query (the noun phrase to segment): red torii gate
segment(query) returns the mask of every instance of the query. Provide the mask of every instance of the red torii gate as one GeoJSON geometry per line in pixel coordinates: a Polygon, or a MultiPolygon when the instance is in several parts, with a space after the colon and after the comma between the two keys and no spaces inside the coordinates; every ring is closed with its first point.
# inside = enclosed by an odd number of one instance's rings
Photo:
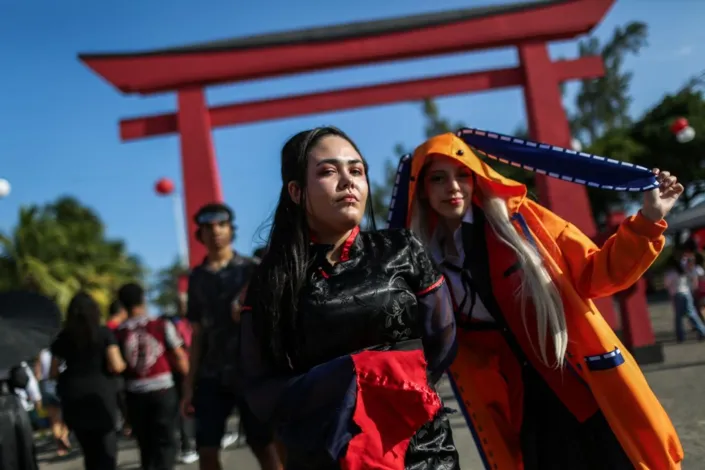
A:
{"type": "MultiPolygon", "coordinates": [[[[125,141],[176,133],[180,134],[183,178],[187,216],[192,215],[202,204],[223,199],[210,129],[224,126],[477,91],[523,86],[530,133],[534,139],[563,146],[569,146],[571,137],[566,114],[562,105],[559,85],[566,80],[596,78],[604,73],[601,57],[592,57],[552,62],[546,44],[551,41],[571,39],[591,31],[613,4],[615,0],[539,0],[534,2],[468,9],[233,39],[183,47],[133,53],[79,54],[80,60],[124,93],[147,95],[176,90],[178,97],[178,110],[174,113],[120,120],[120,137],[125,141]],[[357,65],[509,46],[517,46],[520,63],[518,67],[460,74],[224,105],[209,108],[204,97],[205,86],[357,65]]],[[[537,189],[541,202],[591,236],[596,235],[596,227],[584,187],[537,175],[537,189]]],[[[194,227],[190,226],[189,253],[191,266],[200,262],[205,252],[193,236],[194,227]]],[[[599,299],[599,308],[612,326],[618,325],[611,299],[599,299]]],[[[629,310],[648,324],[648,311],[642,296],[629,310]]],[[[628,345],[636,347],[654,344],[653,332],[649,331],[641,338],[627,338],[628,345]]]]}

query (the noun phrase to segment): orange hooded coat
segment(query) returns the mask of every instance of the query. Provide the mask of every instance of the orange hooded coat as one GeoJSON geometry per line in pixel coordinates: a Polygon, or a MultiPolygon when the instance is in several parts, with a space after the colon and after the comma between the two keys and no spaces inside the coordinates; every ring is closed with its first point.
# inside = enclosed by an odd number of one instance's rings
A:
{"type": "MultiPolygon", "coordinates": [[[[563,300],[569,340],[564,369],[546,367],[535,352],[536,336],[529,334],[522,321],[517,297],[500,293],[516,292],[520,273],[506,274],[517,261],[512,252],[494,236],[488,223],[486,233],[492,290],[508,326],[527,358],[557,396],[581,423],[600,410],[632,463],[639,470],[679,470],[684,452],[672,423],[649,386],[637,363],[625,348],[590,299],[611,295],[633,285],[653,262],[664,246],[665,221],[654,223],[638,214],[624,221],[617,232],[599,248],[577,228],[526,197],[527,191],[524,185],[503,177],[479,159],[461,139],[451,133],[431,138],[414,151],[409,188],[408,224],[411,220],[416,181],[424,165],[435,155],[443,155],[466,165],[475,175],[475,194],[493,194],[506,201],[511,220],[516,229],[536,246],[563,300]]],[[[523,469],[521,450],[495,418],[498,409],[512,404],[495,402],[491,375],[484,375],[492,358],[483,354],[484,345],[474,342],[471,335],[459,328],[458,354],[450,372],[459,401],[488,467],[499,470],[523,469]]]]}

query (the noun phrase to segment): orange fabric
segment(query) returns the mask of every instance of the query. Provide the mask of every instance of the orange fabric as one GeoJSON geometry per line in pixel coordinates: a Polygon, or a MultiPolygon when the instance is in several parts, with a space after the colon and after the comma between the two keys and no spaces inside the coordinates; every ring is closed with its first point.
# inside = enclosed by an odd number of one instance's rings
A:
{"type": "MultiPolygon", "coordinates": [[[[475,191],[482,195],[495,195],[505,200],[510,214],[519,213],[525,221],[562,298],[568,327],[569,343],[566,359],[580,374],[592,397],[586,401],[599,407],[634,465],[639,470],[678,470],[683,457],[683,450],[672,423],[649,386],[637,363],[618,339],[590,299],[613,294],[628,287],[641,277],[663,248],[666,223],[662,221],[655,223],[638,214],[625,220],[614,235],[599,248],[575,227],[543,207],[526,198],[526,188],[521,184],[503,177],[478,158],[464,142],[453,134],[445,134],[431,139],[416,149],[412,161],[409,195],[409,222],[412,216],[414,195],[419,174],[429,158],[440,155],[455,159],[468,167],[477,176],[475,191]],[[609,352],[619,347],[624,357],[624,363],[610,370],[590,371],[584,358],[609,352]]],[[[570,385],[567,371],[538,367],[540,372],[560,398],[579,419],[583,413],[573,394],[580,388],[570,385]]],[[[528,345],[533,338],[526,333],[516,304],[510,296],[496,295],[503,314],[528,357],[536,364],[538,357],[528,345]]],[[[457,366],[467,364],[473,354],[461,337],[457,359],[450,369],[458,383],[468,384],[460,393],[464,397],[478,398],[470,389],[476,382],[473,376],[477,368],[457,366]]],[[[507,284],[513,280],[502,278],[499,263],[509,261],[498,251],[498,244],[488,248],[491,262],[493,289],[497,292],[512,292],[507,284]]],[[[507,447],[496,435],[488,445],[495,448],[507,447]]],[[[516,228],[522,233],[517,221],[512,221],[516,228]]],[[[488,244],[497,238],[488,235],[488,244]]],[[[473,410],[478,410],[482,405],[473,404],[473,410]]]]}
{"type": "Polygon", "coordinates": [[[519,436],[523,413],[523,384],[521,374],[521,366],[498,331],[458,331],[459,341],[457,358],[451,366],[449,371],[456,388],[462,396],[467,418],[470,419],[484,456],[490,468],[498,470],[522,470],[523,466],[519,436]]]}
{"type": "Polygon", "coordinates": [[[346,454],[340,461],[342,470],[404,470],[405,457],[411,438],[425,424],[433,419],[441,407],[440,399],[434,390],[427,384],[426,361],[422,350],[409,351],[382,352],[366,351],[353,355],[357,380],[357,395],[353,420],[360,428],[361,432],[350,440],[346,454]]]}

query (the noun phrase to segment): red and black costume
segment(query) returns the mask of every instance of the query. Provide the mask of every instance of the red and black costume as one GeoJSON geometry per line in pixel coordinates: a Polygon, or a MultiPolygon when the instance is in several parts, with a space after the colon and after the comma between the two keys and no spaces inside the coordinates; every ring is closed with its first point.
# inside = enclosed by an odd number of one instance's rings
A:
{"type": "Polygon", "coordinates": [[[279,436],[287,448],[287,469],[419,469],[458,469],[458,457],[445,409],[433,386],[453,358],[455,351],[455,326],[447,289],[443,277],[433,266],[420,241],[406,229],[365,232],[354,229],[343,248],[339,263],[331,266],[326,257],[332,246],[312,243],[309,276],[299,295],[299,307],[294,324],[284,325],[286,337],[286,364],[280,364],[268,353],[266,332],[257,311],[257,295],[267,295],[251,287],[246,305],[255,307],[245,311],[242,317],[242,355],[240,362],[246,387],[246,396],[254,412],[264,419],[274,418],[279,436]]]}

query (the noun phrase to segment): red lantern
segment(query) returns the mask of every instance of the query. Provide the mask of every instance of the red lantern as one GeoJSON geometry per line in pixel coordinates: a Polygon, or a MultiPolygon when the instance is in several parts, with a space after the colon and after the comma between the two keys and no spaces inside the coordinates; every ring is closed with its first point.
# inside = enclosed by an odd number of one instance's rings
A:
{"type": "Polygon", "coordinates": [[[158,195],[164,196],[169,195],[173,192],[175,188],[174,183],[170,179],[166,178],[161,178],[156,182],[155,186],[155,190],[158,195]]]}
{"type": "Polygon", "coordinates": [[[670,128],[671,132],[675,135],[679,143],[685,143],[690,141],[694,139],[695,135],[695,131],[689,124],[688,120],[683,117],[678,117],[672,124],[670,128]]]}

